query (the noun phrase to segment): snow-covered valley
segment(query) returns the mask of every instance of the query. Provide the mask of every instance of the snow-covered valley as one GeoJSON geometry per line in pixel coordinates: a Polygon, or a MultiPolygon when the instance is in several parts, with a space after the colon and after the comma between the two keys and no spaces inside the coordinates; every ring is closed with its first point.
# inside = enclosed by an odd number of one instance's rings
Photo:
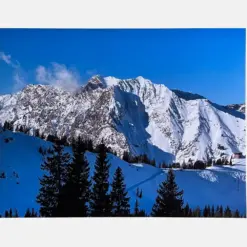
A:
{"type": "MultiPolygon", "coordinates": [[[[40,146],[47,148],[52,144],[39,138],[26,135],[22,133],[13,133],[9,131],[0,132],[0,173],[5,172],[7,178],[0,178],[0,214],[3,214],[4,210],[11,208],[17,208],[20,216],[23,216],[27,208],[33,208],[38,209],[39,207],[35,200],[40,185],[38,178],[42,176],[42,172],[40,168],[42,161],[42,157],[38,150],[40,146]],[[8,143],[4,140],[11,138],[8,143]]],[[[245,159],[233,160],[234,166],[216,166],[210,167],[204,170],[185,170],[175,169],[176,182],[178,183],[179,188],[184,190],[184,203],[188,202],[191,207],[210,205],[219,205],[228,206],[233,210],[237,209],[242,213],[246,213],[246,168],[245,159]]],[[[108,159],[111,164],[110,173],[110,181],[112,181],[113,174],[119,165],[122,169],[126,185],[130,198],[131,209],[133,209],[136,198],[136,191],[138,187],[144,193],[140,201],[140,207],[146,210],[147,213],[150,213],[157,194],[157,190],[160,183],[166,178],[167,170],[158,168],[145,164],[130,164],[111,154],[108,154],[108,159]]],[[[90,176],[94,171],[94,165],[96,157],[95,153],[86,152],[86,156],[90,164],[90,176]]],[[[67,151],[71,153],[71,149],[67,146],[67,151]]]]}

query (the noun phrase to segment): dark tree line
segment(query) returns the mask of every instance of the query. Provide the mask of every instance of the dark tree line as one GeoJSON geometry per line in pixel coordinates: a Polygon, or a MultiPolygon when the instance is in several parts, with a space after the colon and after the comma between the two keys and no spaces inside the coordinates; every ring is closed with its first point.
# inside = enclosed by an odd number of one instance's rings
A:
{"type": "MultiPolygon", "coordinates": [[[[126,216],[145,217],[151,216],[152,217],[216,217],[235,218],[246,217],[240,214],[238,210],[232,211],[228,206],[224,209],[221,204],[216,207],[207,205],[202,210],[200,207],[190,208],[188,202],[184,207],[183,194],[183,190],[180,190],[175,181],[175,176],[173,170],[169,169],[166,180],[160,184],[157,196],[150,215],[139,208],[139,198],[141,199],[142,191],[137,188],[136,199],[133,213],[130,213],[129,197],[128,197],[121,168],[118,167],[115,172],[111,186],[113,190],[109,191],[109,171],[110,165],[107,160],[106,152],[106,148],[102,143],[101,151],[98,155],[94,175],[91,182],[89,178],[89,167],[82,150],[77,150],[72,162],[69,166],[65,182],[62,186],[60,195],[54,192],[58,190],[59,183],[51,185],[52,183],[47,184],[43,183],[41,188],[40,193],[37,197],[37,201],[40,202],[40,217],[81,217],[89,216],[102,217],[111,216],[122,217],[126,216]],[[53,203],[47,202],[53,199],[53,203]],[[92,183],[94,188],[90,189],[92,183]],[[41,196],[44,200],[39,200],[41,196]],[[57,190],[53,188],[57,186],[57,190]]],[[[27,209],[24,217],[39,217],[34,210],[27,209]]],[[[4,217],[18,217],[18,213],[16,209],[14,214],[11,209],[6,211],[4,217]]],[[[50,181],[45,174],[42,181],[50,181]]],[[[53,169],[58,171],[58,167],[53,169]]]]}
{"type": "Polygon", "coordinates": [[[147,155],[145,154],[140,155],[136,156],[130,154],[129,152],[125,151],[124,152],[122,158],[124,160],[129,163],[142,163],[149,164],[153,166],[156,166],[156,163],[154,159],[149,159],[147,155]]]}
{"type": "MultiPolygon", "coordinates": [[[[172,168],[189,169],[200,169],[202,170],[213,165],[213,161],[212,159],[206,160],[208,161],[196,160],[194,163],[190,158],[187,163],[184,160],[182,164],[178,163],[180,162],[169,164],[167,164],[164,162],[159,165],[159,168],[165,168],[167,169],[172,168]]],[[[232,160],[230,160],[230,162],[225,158],[219,158],[221,159],[217,159],[215,163],[217,165],[232,165],[232,160]]]]}

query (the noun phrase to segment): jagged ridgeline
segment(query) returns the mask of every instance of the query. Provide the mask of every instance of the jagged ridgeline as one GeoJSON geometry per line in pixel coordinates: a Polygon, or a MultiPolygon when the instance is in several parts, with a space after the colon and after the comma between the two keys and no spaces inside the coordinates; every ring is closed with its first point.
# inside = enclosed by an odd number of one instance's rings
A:
{"type": "Polygon", "coordinates": [[[235,152],[245,153],[245,116],[242,111],[245,106],[238,107],[217,105],[197,94],[193,94],[176,90],[171,90],[162,84],[155,84],[142,77],[124,80],[111,77],[94,76],[83,86],[73,93],[65,91],[60,88],[44,85],[29,85],[20,92],[10,95],[0,95],[0,121],[2,125],[7,121],[12,123],[14,129],[22,125],[30,135],[34,134],[38,129],[40,136],[56,135],[60,138],[66,136],[69,141],[79,135],[84,139],[92,140],[96,146],[104,139],[105,144],[120,156],[126,151],[135,156],[145,154],[151,160],[155,159],[157,163],[165,162],[170,163],[175,161],[181,163],[189,159],[200,160],[218,159],[223,156],[230,156],[235,152]],[[219,145],[225,148],[219,150],[219,145]]]}

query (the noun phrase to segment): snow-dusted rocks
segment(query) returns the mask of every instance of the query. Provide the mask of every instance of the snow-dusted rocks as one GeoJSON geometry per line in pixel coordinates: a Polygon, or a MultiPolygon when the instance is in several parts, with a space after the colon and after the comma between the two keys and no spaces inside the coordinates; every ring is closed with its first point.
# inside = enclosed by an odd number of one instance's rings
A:
{"type": "Polygon", "coordinates": [[[0,96],[0,124],[6,121],[14,121],[14,126],[23,125],[38,130],[46,135],[50,134],[65,135],[69,137],[76,135],[81,135],[86,138],[91,138],[96,145],[102,139],[120,155],[126,150],[130,151],[134,154],[146,153],[150,158],[154,158],[159,162],[163,161],[170,162],[176,159],[181,162],[191,159],[199,159],[218,158],[223,154],[230,155],[234,152],[245,152],[245,115],[233,109],[215,104],[199,95],[168,89],[164,84],[155,84],[142,77],[124,80],[110,77],[93,76],[87,84],[74,93],[68,92],[56,87],[40,85],[29,85],[17,94],[0,96]],[[218,144],[224,146],[223,150],[218,148],[218,144]]]}

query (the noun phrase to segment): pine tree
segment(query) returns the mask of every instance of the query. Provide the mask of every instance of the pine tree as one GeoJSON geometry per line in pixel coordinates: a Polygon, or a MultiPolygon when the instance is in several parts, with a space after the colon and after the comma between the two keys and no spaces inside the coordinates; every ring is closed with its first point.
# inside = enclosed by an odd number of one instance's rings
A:
{"type": "Polygon", "coordinates": [[[31,217],[31,213],[29,209],[29,207],[26,211],[25,215],[23,216],[26,217],[31,217]]]}
{"type": "Polygon", "coordinates": [[[12,210],[11,208],[9,211],[9,217],[11,217],[12,219],[13,215],[12,210]]]}
{"type": "Polygon", "coordinates": [[[9,217],[9,213],[6,209],[5,214],[5,218],[8,218],[9,217]]]}
{"type": "Polygon", "coordinates": [[[192,209],[189,209],[188,217],[193,217],[193,214],[192,209]]]}
{"type": "Polygon", "coordinates": [[[220,208],[217,204],[215,215],[215,217],[220,217],[220,208]]]}
{"type": "Polygon", "coordinates": [[[47,156],[44,162],[40,168],[46,172],[40,180],[41,188],[39,189],[39,193],[36,200],[40,205],[40,215],[43,217],[53,217],[56,215],[55,212],[58,204],[58,200],[61,192],[61,189],[64,183],[65,179],[65,169],[68,164],[70,160],[70,157],[68,153],[64,153],[64,148],[58,143],[53,144],[53,150],[51,150],[50,155],[47,156]]]}
{"type": "Polygon", "coordinates": [[[211,217],[211,209],[210,205],[207,206],[207,210],[208,216],[206,217],[211,217]]]}
{"type": "Polygon", "coordinates": [[[233,166],[232,165],[232,156],[230,159],[229,165],[233,166]]]}
{"type": "Polygon", "coordinates": [[[193,217],[201,217],[201,211],[199,206],[197,207],[196,208],[193,212],[193,217]]]}
{"type": "Polygon", "coordinates": [[[40,137],[41,139],[45,140],[45,136],[43,132],[40,137]]]}
{"type": "Polygon", "coordinates": [[[108,182],[110,164],[108,163],[106,149],[105,145],[102,142],[98,147],[99,152],[97,156],[95,167],[95,171],[93,177],[93,181],[92,196],[90,202],[91,216],[110,216],[111,212],[111,209],[110,196],[108,192],[109,188],[109,180],[108,182]]]}
{"type": "Polygon", "coordinates": [[[203,212],[203,217],[208,217],[208,210],[207,206],[205,206],[203,212]]]}
{"type": "Polygon", "coordinates": [[[189,213],[190,209],[188,204],[188,202],[184,208],[184,217],[189,217],[189,213]]]}
{"type": "Polygon", "coordinates": [[[233,217],[235,218],[239,218],[240,216],[240,212],[239,214],[238,208],[234,213],[233,217]]]}
{"type": "Polygon", "coordinates": [[[128,152],[126,151],[124,151],[122,159],[127,162],[130,163],[130,156],[128,152]]]}
{"type": "Polygon", "coordinates": [[[215,215],[214,204],[211,209],[211,217],[215,217],[215,215]]]}
{"type": "Polygon", "coordinates": [[[221,205],[219,208],[219,217],[223,217],[223,207],[221,205]]]}
{"type": "Polygon", "coordinates": [[[112,208],[112,215],[115,216],[129,216],[130,212],[129,197],[127,197],[126,185],[124,183],[124,179],[121,168],[119,167],[118,167],[114,175],[112,186],[112,190],[110,195],[112,208]]]}
{"type": "Polygon", "coordinates": [[[82,144],[82,141],[79,137],[78,140],[74,143],[73,148],[73,158],[72,163],[68,165],[67,170],[66,181],[61,191],[61,196],[60,194],[57,212],[59,216],[68,217],[84,217],[89,215],[89,210],[88,206],[90,197],[90,190],[91,182],[89,178],[90,169],[89,164],[85,157],[85,148],[82,144]]]}
{"type": "Polygon", "coordinates": [[[19,129],[20,130],[18,131],[23,133],[24,131],[24,129],[22,125],[21,125],[19,129]]]}
{"type": "Polygon", "coordinates": [[[90,138],[87,142],[87,149],[89,152],[93,152],[94,151],[93,144],[92,140],[90,138]]]}
{"type": "Polygon", "coordinates": [[[5,121],[3,127],[3,129],[4,131],[9,130],[9,122],[5,121]]]}
{"type": "Polygon", "coordinates": [[[203,217],[210,217],[211,215],[211,210],[209,205],[207,206],[205,206],[203,212],[203,217]]]}
{"type": "Polygon", "coordinates": [[[227,218],[232,217],[232,214],[230,208],[227,206],[224,212],[224,217],[227,218]]]}
{"type": "Polygon", "coordinates": [[[34,208],[32,208],[31,212],[29,208],[28,208],[25,213],[24,217],[38,217],[37,212],[35,212],[34,208]]]}
{"type": "Polygon", "coordinates": [[[19,217],[17,209],[15,209],[13,217],[16,218],[18,218],[19,217]]]}
{"type": "Polygon", "coordinates": [[[139,197],[141,200],[142,196],[142,189],[139,194],[139,197]]]}
{"type": "Polygon", "coordinates": [[[145,211],[146,210],[140,210],[138,215],[136,216],[141,217],[146,217],[147,215],[145,211]]]}
{"type": "Polygon", "coordinates": [[[139,216],[140,211],[139,208],[139,203],[137,199],[136,200],[134,210],[134,216],[139,216]]]}
{"type": "Polygon", "coordinates": [[[139,197],[139,194],[140,192],[138,187],[136,191],[136,196],[139,197]]]}
{"type": "Polygon", "coordinates": [[[31,215],[31,217],[38,217],[37,214],[38,213],[34,211],[34,208],[32,208],[31,215]]]}
{"type": "Polygon", "coordinates": [[[187,168],[185,161],[185,159],[182,164],[182,168],[185,169],[187,168]]]}
{"type": "Polygon", "coordinates": [[[40,137],[39,129],[36,129],[35,131],[35,135],[36,137],[40,137]]]}
{"type": "Polygon", "coordinates": [[[156,201],[153,207],[151,215],[154,216],[163,217],[161,216],[170,217],[181,217],[183,214],[183,190],[179,191],[179,189],[175,181],[175,176],[172,170],[173,169],[169,169],[167,177],[167,180],[163,182],[158,190],[158,195],[156,199],[156,201]]]}

